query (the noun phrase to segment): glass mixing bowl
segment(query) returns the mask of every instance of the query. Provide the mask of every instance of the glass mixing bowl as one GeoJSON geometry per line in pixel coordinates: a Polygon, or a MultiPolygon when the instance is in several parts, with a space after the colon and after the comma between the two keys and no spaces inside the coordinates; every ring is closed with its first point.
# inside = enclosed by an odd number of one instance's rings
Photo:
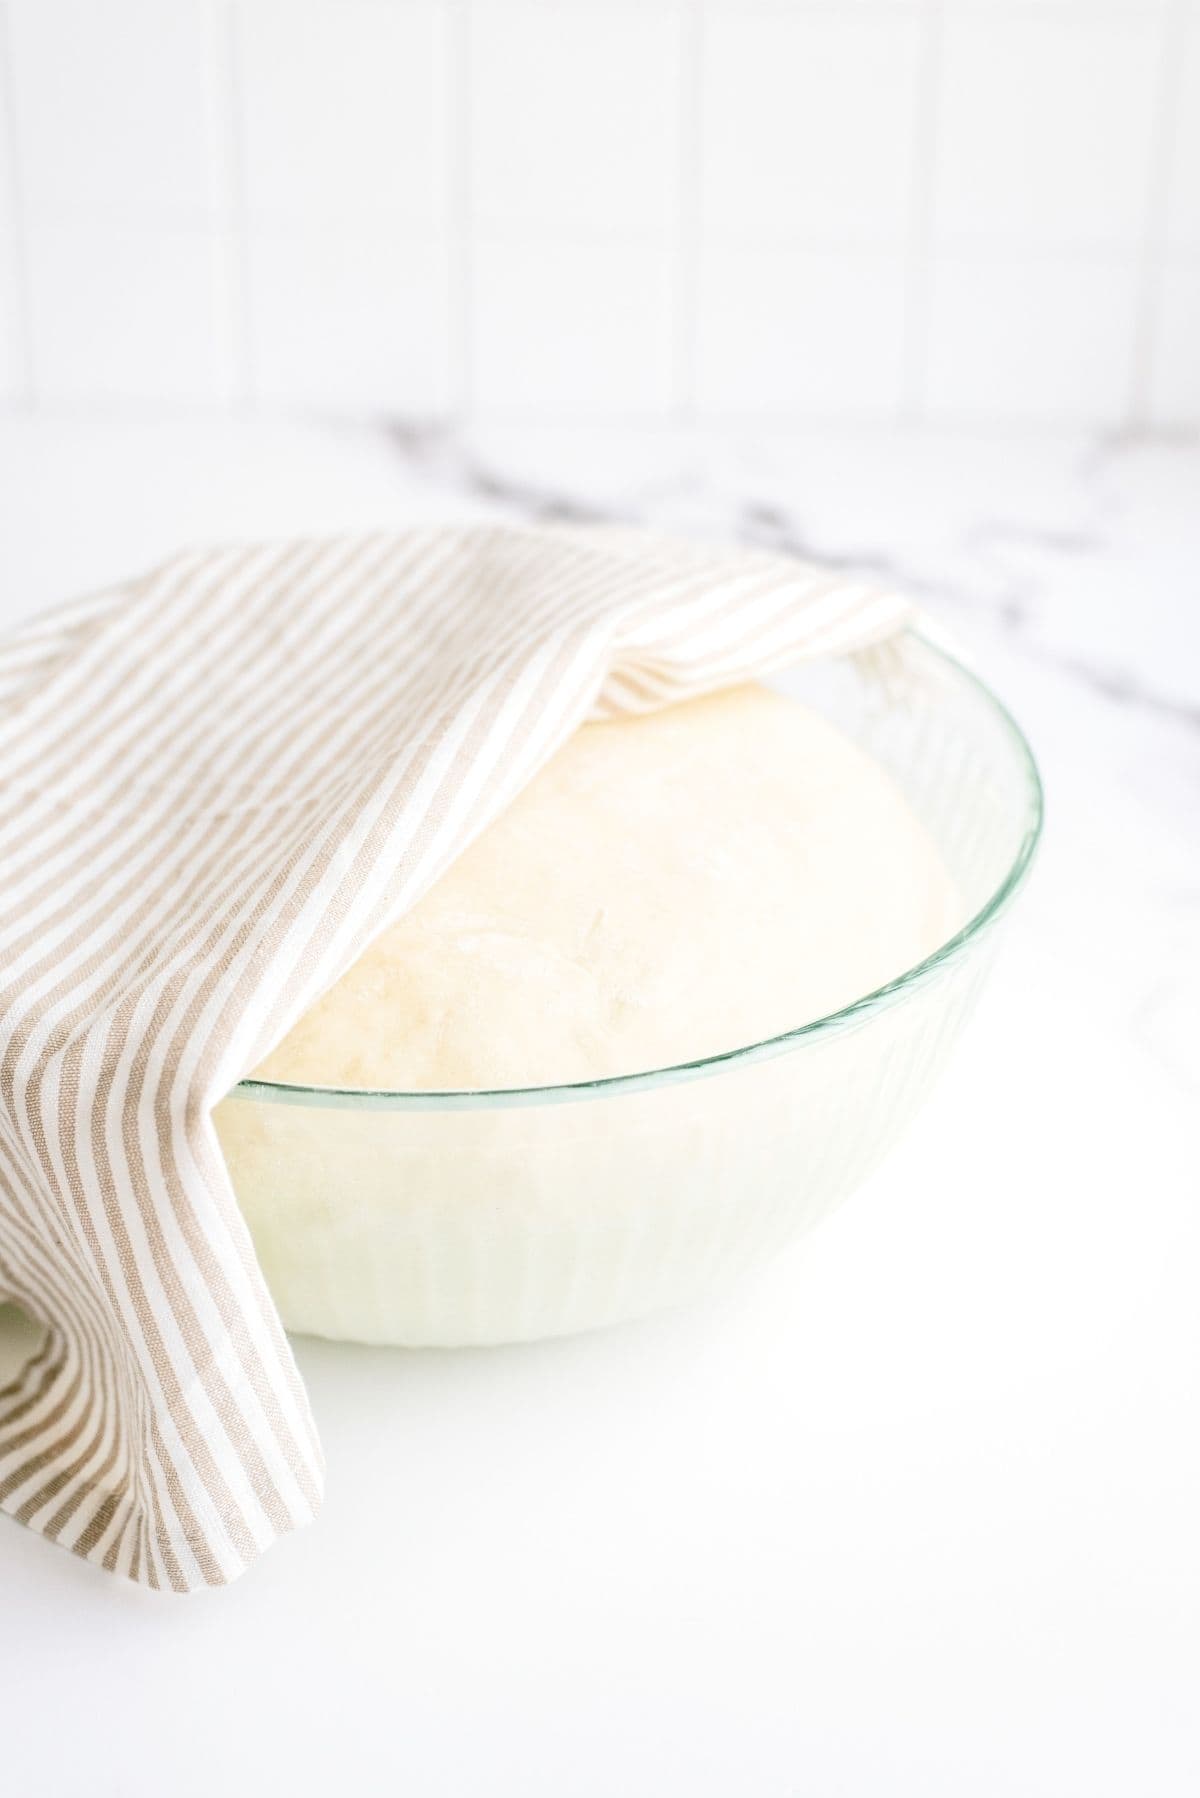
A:
{"type": "Polygon", "coordinates": [[[773,683],[820,710],[886,766],[935,840],[965,901],[969,923],[925,961],[844,1009],[774,1038],[693,1063],[582,1084],[487,1092],[410,1093],[301,1087],[245,1080],[217,1108],[213,1119],[258,1256],[286,1327],[294,1331],[383,1344],[448,1346],[526,1340],[609,1325],[708,1292],[822,1219],[879,1163],[929,1092],[969,1013],[995,948],[999,925],[1026,877],[1040,833],[1043,797],[1033,755],[1011,716],[976,677],[926,636],[912,631],[882,651],[796,671],[773,683]]]}

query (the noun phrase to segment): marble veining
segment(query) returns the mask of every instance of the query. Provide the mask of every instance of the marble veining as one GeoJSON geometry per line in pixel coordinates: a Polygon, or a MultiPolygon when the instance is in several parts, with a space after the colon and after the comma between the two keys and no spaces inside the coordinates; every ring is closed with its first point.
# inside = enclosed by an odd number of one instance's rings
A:
{"type": "MultiPolygon", "coordinates": [[[[461,515],[629,520],[789,549],[906,586],[1011,707],[1035,747],[1048,794],[1045,843],[976,1018],[909,1139],[839,1214],[728,1301],[541,1352],[403,1357],[296,1339],[331,1470],[324,1516],[227,1592],[168,1615],[14,1526],[0,1529],[0,1692],[5,1762],[63,1788],[57,1743],[66,1677],[92,1768],[129,1767],[128,1693],[137,1689],[141,1764],[173,1767],[192,1795],[254,1780],[421,1783],[421,1751],[441,1782],[466,1706],[484,1750],[457,1785],[535,1785],[548,1740],[563,1751],[539,1789],[733,1791],[914,1789],[1002,1798],[1072,1773],[1093,1798],[1194,1790],[1199,1494],[1196,1130],[1200,1086],[1200,444],[1113,437],[877,430],[443,428],[192,413],[0,417],[0,630],[44,605],[147,568],[190,541],[397,528],[461,515]],[[260,1727],[282,1696],[321,1733],[260,1727]],[[197,1694],[220,1726],[196,1733],[197,1694]]],[[[32,1327],[0,1307],[0,1382],[11,1377],[36,1340],[32,1327]]]]}
{"type": "MultiPolygon", "coordinates": [[[[1136,454],[1142,440],[1122,433],[1089,440],[1075,457],[1074,474],[1081,505],[1079,522],[1043,525],[983,514],[970,521],[962,535],[963,549],[990,577],[965,593],[963,582],[913,563],[887,547],[831,548],[800,507],[746,495],[735,500],[707,491],[702,477],[687,466],[627,491],[623,497],[604,498],[584,484],[520,477],[450,426],[392,421],[384,428],[407,474],[460,492],[465,502],[493,507],[508,515],[545,521],[666,525],[681,508],[720,519],[727,535],[748,544],[875,576],[937,606],[961,607],[965,597],[987,606],[996,623],[1018,634],[1036,617],[1045,574],[1012,565],[1012,553],[1055,560],[1104,556],[1108,521],[1119,500],[1123,459],[1136,454]]],[[[1155,710],[1200,730],[1200,696],[1194,702],[1160,691],[1127,668],[1093,657],[1086,648],[1086,624],[1078,648],[1053,651],[1030,638],[1026,648],[1111,700],[1155,710]]],[[[1196,504],[1200,508],[1200,455],[1196,456],[1196,504]]],[[[1196,689],[1200,695],[1200,643],[1197,639],[1196,689]]]]}

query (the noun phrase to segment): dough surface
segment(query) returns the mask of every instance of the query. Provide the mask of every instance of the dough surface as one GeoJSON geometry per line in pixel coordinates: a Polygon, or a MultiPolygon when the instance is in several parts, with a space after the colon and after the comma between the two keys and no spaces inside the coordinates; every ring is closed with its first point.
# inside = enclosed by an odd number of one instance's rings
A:
{"type": "Polygon", "coordinates": [[[405,1090],[482,1089],[565,1082],[651,1069],[736,1048],[823,1016],[894,978],[938,947],[962,922],[960,902],[935,846],[884,769],[817,714],[761,687],[745,686],[644,716],[584,726],[410,912],[385,932],[256,1069],[260,1077],[288,1082],[405,1090]]]}

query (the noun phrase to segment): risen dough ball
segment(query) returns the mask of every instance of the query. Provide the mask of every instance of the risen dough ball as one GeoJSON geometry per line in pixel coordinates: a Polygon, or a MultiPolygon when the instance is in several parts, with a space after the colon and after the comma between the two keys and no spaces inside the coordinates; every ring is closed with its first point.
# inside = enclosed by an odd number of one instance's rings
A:
{"type": "Polygon", "coordinates": [[[952,884],[931,841],[882,767],[814,713],[761,687],[746,686],[641,717],[584,726],[414,908],[389,929],[302,1019],[257,1072],[287,1082],[418,1090],[514,1087],[646,1070],[739,1047],[827,1014],[897,976],[936,948],[962,921],[952,884]]]}

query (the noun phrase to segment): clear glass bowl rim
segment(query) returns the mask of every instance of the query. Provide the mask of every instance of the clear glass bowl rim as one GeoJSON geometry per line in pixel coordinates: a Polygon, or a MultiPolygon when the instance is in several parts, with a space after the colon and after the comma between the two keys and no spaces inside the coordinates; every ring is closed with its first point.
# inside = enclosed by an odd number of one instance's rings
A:
{"type": "Polygon", "coordinates": [[[233,1088],[228,1097],[303,1106],[369,1111],[498,1109],[612,1097],[710,1076],[726,1069],[775,1056],[857,1022],[892,1003],[940,970],[960,960],[1009,907],[1027,877],[1040,840],[1044,818],[1044,790],[1032,749],[1009,709],[974,671],[918,627],[911,634],[980,695],[1004,729],[1026,784],[1026,817],[1017,852],[997,888],[965,925],[929,956],[887,983],[836,1011],[769,1038],[698,1059],[650,1070],[578,1082],[513,1088],[409,1091],[292,1084],[245,1078],[233,1088]]]}

